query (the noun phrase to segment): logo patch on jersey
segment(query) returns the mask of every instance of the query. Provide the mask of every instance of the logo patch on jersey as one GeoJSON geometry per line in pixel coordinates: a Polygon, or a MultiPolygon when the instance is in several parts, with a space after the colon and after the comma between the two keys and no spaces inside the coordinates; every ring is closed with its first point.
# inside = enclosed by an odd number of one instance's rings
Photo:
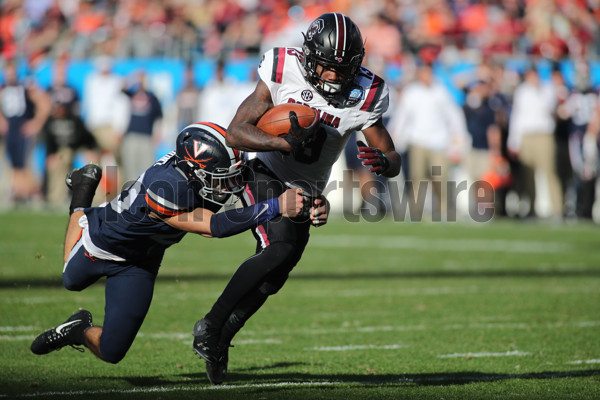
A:
{"type": "Polygon", "coordinates": [[[355,87],[350,90],[350,91],[346,97],[342,102],[343,109],[345,107],[351,107],[355,105],[364,99],[364,89],[363,89],[359,87],[355,87]]]}
{"type": "Polygon", "coordinates": [[[353,88],[350,92],[348,96],[348,99],[351,100],[356,100],[358,101],[363,99],[364,97],[364,90],[361,88],[353,88]]]}
{"type": "Polygon", "coordinates": [[[202,153],[208,149],[209,147],[207,144],[194,140],[194,158],[196,158],[202,153]]]}
{"type": "Polygon", "coordinates": [[[313,36],[316,34],[321,33],[324,28],[324,21],[321,19],[316,19],[311,25],[308,30],[307,35],[307,40],[312,40],[313,36]]]}
{"type": "Polygon", "coordinates": [[[301,97],[303,101],[307,101],[307,102],[312,100],[313,99],[313,95],[312,91],[308,90],[303,90],[301,93],[301,97]]]}

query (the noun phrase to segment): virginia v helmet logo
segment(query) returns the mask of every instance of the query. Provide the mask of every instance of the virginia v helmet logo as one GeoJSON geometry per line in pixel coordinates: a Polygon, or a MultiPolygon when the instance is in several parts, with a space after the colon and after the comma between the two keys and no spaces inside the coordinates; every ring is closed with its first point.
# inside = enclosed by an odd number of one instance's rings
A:
{"type": "Polygon", "coordinates": [[[209,146],[206,144],[196,140],[194,140],[194,158],[196,158],[202,153],[208,149],[209,149],[209,146]]]}

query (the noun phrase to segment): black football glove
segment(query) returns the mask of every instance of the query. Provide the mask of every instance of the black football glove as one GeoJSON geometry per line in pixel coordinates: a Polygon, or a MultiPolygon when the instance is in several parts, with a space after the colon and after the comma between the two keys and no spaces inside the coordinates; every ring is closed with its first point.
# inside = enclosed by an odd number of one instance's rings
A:
{"type": "Polygon", "coordinates": [[[369,168],[370,172],[380,175],[390,168],[390,162],[379,148],[371,147],[367,146],[363,141],[357,141],[357,145],[359,153],[356,157],[362,160],[362,165],[369,168]]]}
{"type": "Polygon", "coordinates": [[[314,137],[320,128],[320,122],[318,118],[308,127],[304,128],[299,125],[298,119],[296,113],[293,111],[289,111],[289,116],[291,127],[288,133],[285,137],[285,139],[290,145],[292,149],[292,153],[296,156],[302,154],[305,143],[314,137]]]}

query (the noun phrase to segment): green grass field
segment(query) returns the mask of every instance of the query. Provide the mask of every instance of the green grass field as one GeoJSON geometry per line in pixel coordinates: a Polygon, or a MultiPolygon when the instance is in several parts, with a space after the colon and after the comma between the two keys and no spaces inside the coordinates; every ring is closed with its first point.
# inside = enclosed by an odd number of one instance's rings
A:
{"type": "Polygon", "coordinates": [[[32,339],[43,330],[60,324],[79,307],[89,308],[99,325],[103,319],[104,287],[101,281],[82,292],[69,292],[61,286],[62,245],[66,216],[17,212],[0,214],[1,297],[0,302],[0,398],[113,399],[502,399],[600,399],[600,231],[598,226],[581,224],[572,226],[503,221],[486,224],[350,223],[334,219],[324,228],[314,229],[305,255],[280,293],[270,299],[238,335],[230,352],[230,374],[224,386],[211,386],[205,375],[204,364],[191,351],[193,323],[208,310],[239,263],[253,251],[254,243],[249,233],[227,239],[207,239],[191,235],[168,251],[158,278],[152,307],[131,350],[120,364],[110,365],[69,348],[43,356],[34,356],[29,349],[32,339]]]}

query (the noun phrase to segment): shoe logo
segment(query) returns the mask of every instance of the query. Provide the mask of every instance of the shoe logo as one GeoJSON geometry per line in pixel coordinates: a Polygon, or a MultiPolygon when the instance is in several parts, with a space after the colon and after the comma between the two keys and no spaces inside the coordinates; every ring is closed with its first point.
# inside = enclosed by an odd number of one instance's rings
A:
{"type": "Polygon", "coordinates": [[[62,330],[67,327],[82,321],[80,320],[76,320],[72,321],[66,322],[56,328],[56,332],[57,334],[61,334],[62,330]]]}
{"type": "Polygon", "coordinates": [[[259,212],[255,218],[256,221],[262,214],[268,210],[269,206],[268,204],[264,204],[263,207],[263,209],[259,212]]]}

